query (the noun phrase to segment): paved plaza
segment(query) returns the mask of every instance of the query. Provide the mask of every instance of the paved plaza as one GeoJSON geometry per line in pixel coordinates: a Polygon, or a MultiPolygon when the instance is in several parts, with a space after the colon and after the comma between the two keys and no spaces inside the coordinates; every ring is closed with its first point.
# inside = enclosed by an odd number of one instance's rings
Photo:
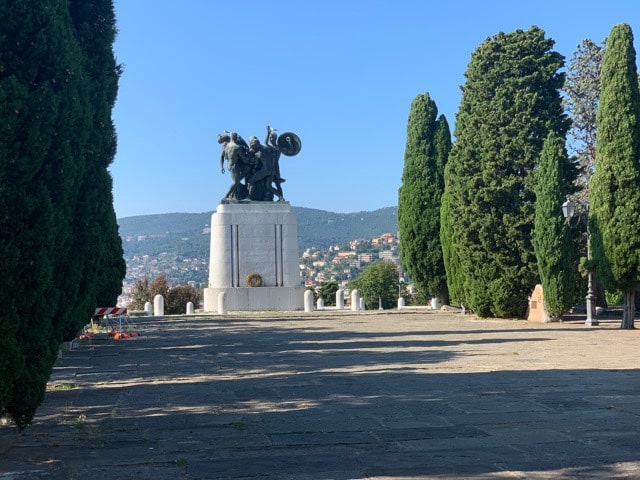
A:
{"type": "Polygon", "coordinates": [[[284,479],[473,479],[640,478],[640,331],[619,330],[619,319],[603,320],[598,327],[586,328],[580,320],[551,324],[534,324],[521,320],[480,319],[455,313],[427,311],[354,312],[329,310],[310,313],[275,312],[137,319],[141,337],[118,341],[100,335],[65,354],[57,363],[44,400],[31,427],[20,433],[13,427],[0,425],[0,480],[61,479],[67,480],[284,479]]]}

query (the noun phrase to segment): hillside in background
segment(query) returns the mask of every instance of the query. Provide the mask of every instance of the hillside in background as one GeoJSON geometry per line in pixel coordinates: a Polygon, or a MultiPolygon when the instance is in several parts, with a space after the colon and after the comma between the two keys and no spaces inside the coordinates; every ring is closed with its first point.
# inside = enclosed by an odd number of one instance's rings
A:
{"type": "MultiPolygon", "coordinates": [[[[127,217],[118,219],[125,255],[129,258],[135,255],[158,255],[164,252],[169,252],[181,257],[190,258],[208,258],[210,236],[207,229],[210,223],[212,212],[202,213],[174,213],[127,217]]],[[[300,253],[309,248],[325,249],[332,245],[341,245],[355,239],[368,239],[386,233],[397,233],[397,207],[388,207],[368,212],[360,212],[343,214],[301,207],[291,207],[298,219],[298,232],[300,253]]]]}

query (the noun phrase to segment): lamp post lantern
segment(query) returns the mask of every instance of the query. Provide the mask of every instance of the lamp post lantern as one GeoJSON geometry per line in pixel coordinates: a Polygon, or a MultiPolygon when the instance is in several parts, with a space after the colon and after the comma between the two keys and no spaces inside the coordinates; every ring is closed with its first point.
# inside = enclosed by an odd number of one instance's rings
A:
{"type": "MultiPolygon", "coordinates": [[[[563,214],[570,227],[571,225],[571,219],[576,213],[578,205],[583,211],[578,213],[578,222],[584,217],[586,221],[587,241],[587,259],[590,263],[591,258],[590,239],[590,232],[588,219],[589,207],[589,202],[581,202],[577,204],[567,199],[562,205],[563,214]]],[[[595,314],[595,296],[593,292],[593,273],[589,265],[588,272],[588,288],[586,298],[586,315],[585,326],[595,326],[600,325],[595,314]]]]}

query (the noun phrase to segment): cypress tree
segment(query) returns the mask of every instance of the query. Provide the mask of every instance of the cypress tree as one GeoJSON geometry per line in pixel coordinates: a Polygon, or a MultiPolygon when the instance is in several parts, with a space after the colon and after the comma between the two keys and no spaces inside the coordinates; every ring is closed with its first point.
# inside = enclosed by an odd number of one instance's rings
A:
{"type": "Polygon", "coordinates": [[[412,103],[408,122],[404,169],[402,177],[402,185],[399,190],[398,221],[400,240],[400,257],[403,265],[419,291],[427,296],[438,296],[444,302],[448,301],[446,278],[439,235],[440,227],[440,208],[442,192],[444,188],[444,170],[451,145],[451,137],[447,121],[443,115],[437,119],[437,106],[427,93],[416,96],[412,103]]]}
{"type": "Polygon", "coordinates": [[[570,164],[563,139],[551,133],[547,138],[542,149],[536,180],[535,227],[533,233],[533,244],[543,291],[546,312],[553,319],[560,318],[571,306],[574,294],[574,276],[571,234],[562,212],[562,204],[572,190],[571,185],[566,183],[567,176],[563,166],[570,164]]]}
{"type": "Polygon", "coordinates": [[[534,220],[534,183],[533,172],[545,139],[550,131],[564,138],[569,121],[563,113],[559,91],[565,77],[557,71],[563,66],[563,56],[551,50],[554,42],[545,38],[543,31],[535,26],[526,31],[518,30],[510,34],[500,33],[481,44],[473,54],[467,70],[461,105],[457,115],[454,145],[449,160],[448,190],[450,238],[455,238],[452,255],[461,263],[456,276],[463,284],[462,301],[480,316],[512,317],[525,315],[528,296],[539,278],[531,238],[534,220]]]}
{"type": "Polygon", "coordinates": [[[117,95],[120,66],[116,64],[113,49],[116,34],[115,17],[112,0],[71,0],[69,8],[76,35],[85,58],[84,68],[92,81],[88,83],[89,109],[87,148],[83,151],[84,175],[78,189],[74,227],[74,250],[83,252],[79,272],[81,281],[74,315],[68,315],[69,323],[65,329],[65,336],[73,335],[83,324],[96,306],[114,306],[120,292],[126,268],[113,203],[111,176],[107,169],[113,161],[116,151],[116,134],[111,116],[117,95]]]}
{"type": "Polygon", "coordinates": [[[66,1],[49,0],[36,3],[23,1],[5,3],[2,7],[0,46],[0,113],[2,128],[0,139],[0,244],[3,252],[0,296],[6,308],[2,316],[3,343],[9,342],[10,362],[0,361],[0,382],[3,386],[0,401],[0,411],[8,412],[20,428],[29,423],[42,399],[60,343],[53,327],[55,313],[63,294],[55,287],[55,261],[66,226],[57,224],[60,192],[68,188],[65,164],[65,123],[73,118],[73,93],[78,66],[73,34],[69,26],[66,1]],[[3,337],[5,332],[11,335],[9,340],[3,337]]]}
{"type": "Polygon", "coordinates": [[[464,297],[464,285],[459,258],[456,253],[458,248],[455,243],[455,237],[453,233],[453,224],[456,220],[452,218],[451,211],[451,200],[450,189],[448,188],[450,171],[449,164],[445,169],[445,187],[441,201],[441,227],[440,234],[443,256],[443,263],[445,268],[447,284],[449,296],[449,304],[457,306],[462,306],[464,297]]]}
{"type": "MultiPolygon", "coordinates": [[[[111,179],[106,169],[115,151],[115,137],[110,117],[117,84],[117,69],[109,66],[110,73],[101,77],[93,53],[108,50],[114,63],[110,44],[105,48],[99,28],[85,28],[85,38],[72,21],[69,0],[0,1],[0,112],[0,270],[0,299],[3,305],[0,321],[0,413],[9,413],[19,427],[27,426],[44,397],[45,387],[63,339],[71,339],[88,320],[99,295],[107,291],[114,301],[124,275],[124,260],[111,200],[111,179]],[[111,100],[101,103],[102,96],[111,100]]],[[[113,20],[111,1],[87,1],[83,5],[96,19],[92,27],[113,20]]]]}
{"type": "Polygon", "coordinates": [[[621,328],[634,328],[634,292],[640,281],[640,98],[633,35],[629,24],[620,24],[613,27],[608,38],[601,71],[601,92],[597,118],[596,164],[590,187],[590,200],[591,204],[589,223],[593,260],[598,276],[607,288],[624,292],[624,310],[621,328]]]}

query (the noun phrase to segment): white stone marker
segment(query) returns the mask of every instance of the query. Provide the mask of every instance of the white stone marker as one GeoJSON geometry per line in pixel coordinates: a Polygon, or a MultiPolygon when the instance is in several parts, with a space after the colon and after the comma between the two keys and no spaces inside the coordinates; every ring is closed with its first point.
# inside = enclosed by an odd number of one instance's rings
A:
{"type": "Polygon", "coordinates": [[[154,297],[154,315],[157,316],[163,316],[164,314],[164,299],[162,295],[158,294],[154,297]]]}
{"type": "Polygon", "coordinates": [[[186,314],[189,315],[193,315],[194,313],[194,305],[192,302],[188,302],[186,306],[186,314]]]}
{"type": "Polygon", "coordinates": [[[399,297],[397,302],[397,306],[398,310],[399,310],[405,307],[405,301],[404,297],[399,297]]]}
{"type": "Polygon", "coordinates": [[[317,301],[317,309],[320,310],[324,310],[324,302],[323,298],[319,297],[317,301]]]}
{"type": "Polygon", "coordinates": [[[153,314],[153,306],[151,302],[146,302],[144,307],[144,311],[145,311],[147,316],[152,316],[153,314]]]}
{"type": "Polygon", "coordinates": [[[340,288],[336,292],[336,308],[339,310],[344,309],[344,290],[340,288]]]}
{"type": "Polygon", "coordinates": [[[360,309],[360,292],[356,289],[354,289],[351,293],[351,309],[352,311],[356,311],[360,309]]]}
{"type": "Polygon", "coordinates": [[[304,310],[306,313],[313,312],[313,292],[310,290],[306,290],[304,294],[304,310]]]}

